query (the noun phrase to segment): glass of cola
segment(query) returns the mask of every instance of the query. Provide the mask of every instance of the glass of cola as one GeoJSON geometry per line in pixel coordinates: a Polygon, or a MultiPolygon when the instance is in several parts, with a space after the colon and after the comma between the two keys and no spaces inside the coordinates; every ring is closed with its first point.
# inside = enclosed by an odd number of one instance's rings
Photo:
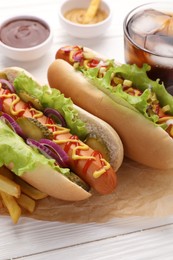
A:
{"type": "Polygon", "coordinates": [[[161,82],[163,82],[168,91],[173,93],[173,3],[165,3],[167,2],[160,3],[154,2],[156,3],[150,3],[139,6],[128,13],[124,20],[123,29],[124,27],[124,39],[125,61],[130,64],[137,64],[140,68],[145,62],[151,66],[151,70],[148,72],[148,76],[152,79],[155,80],[159,78],[161,82]]]}

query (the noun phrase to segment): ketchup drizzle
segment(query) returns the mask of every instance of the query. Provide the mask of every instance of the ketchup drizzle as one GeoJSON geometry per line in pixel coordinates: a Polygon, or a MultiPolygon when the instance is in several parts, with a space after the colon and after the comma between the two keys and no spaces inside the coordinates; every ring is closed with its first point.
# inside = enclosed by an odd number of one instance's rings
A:
{"type": "MultiPolygon", "coordinates": [[[[86,175],[87,172],[89,167],[90,167],[91,164],[94,159],[90,158],[92,159],[87,159],[87,160],[82,171],[82,173],[86,175]]],[[[98,151],[93,151],[93,154],[92,152],[91,156],[96,157],[98,156],[99,157],[102,167],[104,166],[104,162],[100,160],[103,158],[102,157],[101,153],[98,151]]]]}
{"type": "Polygon", "coordinates": [[[52,132],[55,132],[56,130],[56,128],[54,124],[55,124],[52,118],[48,117],[46,117],[46,123],[44,123],[52,126],[47,127],[50,129],[51,127],[52,132]]]}
{"type": "MultiPolygon", "coordinates": [[[[78,142],[74,142],[68,141],[65,145],[64,150],[67,154],[68,153],[71,146],[73,144],[76,146],[80,144],[78,142]]],[[[69,138],[72,140],[79,140],[78,137],[74,135],[73,137],[73,135],[69,138]]]]}
{"type": "MultiPolygon", "coordinates": [[[[77,142],[69,141],[65,144],[64,151],[68,154],[69,151],[71,146],[74,145],[75,147],[80,145],[80,142],[77,142]]],[[[72,140],[76,140],[75,141],[80,139],[75,135],[73,135],[69,138],[72,140]]],[[[76,167],[76,165],[77,165],[79,160],[75,160],[73,161],[76,167]]],[[[76,153],[78,155],[80,155],[80,150],[77,150],[76,153]]]]}
{"type": "MultiPolygon", "coordinates": [[[[1,89],[3,90],[2,95],[6,95],[10,94],[10,91],[7,89],[1,89]]],[[[0,98],[2,102],[3,105],[3,102],[5,98],[5,97],[0,96],[0,98]]]]}
{"type": "Polygon", "coordinates": [[[92,59],[88,62],[88,66],[91,68],[93,68],[97,67],[98,63],[99,65],[100,60],[96,59],[92,59]]]}

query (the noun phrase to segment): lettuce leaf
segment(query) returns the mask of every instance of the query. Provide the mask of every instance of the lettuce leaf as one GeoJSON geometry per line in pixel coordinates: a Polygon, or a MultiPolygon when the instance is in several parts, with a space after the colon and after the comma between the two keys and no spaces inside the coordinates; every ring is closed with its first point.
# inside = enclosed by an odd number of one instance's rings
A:
{"type": "Polygon", "coordinates": [[[56,89],[52,89],[48,86],[47,85],[41,86],[35,81],[31,78],[27,76],[23,73],[22,73],[14,80],[14,84],[16,91],[16,93],[20,95],[20,92],[24,92],[39,100],[40,104],[45,108],[52,108],[59,111],[64,117],[67,123],[67,125],[71,130],[71,134],[76,134],[79,138],[83,140],[86,136],[87,134],[87,130],[85,124],[82,120],[80,120],[78,116],[78,112],[74,107],[72,100],[69,98],[65,98],[63,94],[58,90],[56,89]]]}
{"type": "MultiPolygon", "coordinates": [[[[106,71],[105,75],[101,78],[97,77],[99,69],[98,67],[94,68],[86,69],[82,66],[80,69],[86,78],[99,89],[107,95],[113,100],[121,105],[125,106],[142,114],[148,119],[156,123],[159,118],[157,115],[153,114],[148,115],[147,111],[148,107],[148,100],[152,97],[152,93],[155,92],[157,98],[162,106],[169,105],[170,109],[169,113],[173,115],[173,98],[166,90],[163,84],[159,84],[159,80],[154,81],[148,78],[147,73],[150,69],[150,65],[144,64],[142,68],[140,68],[135,65],[124,64],[120,66],[115,66],[112,62],[108,64],[109,69],[106,71]],[[138,88],[140,90],[144,93],[140,96],[133,96],[123,91],[121,83],[117,87],[112,87],[111,84],[112,76],[113,74],[125,79],[132,81],[134,87],[138,88]]],[[[160,125],[164,128],[165,126],[160,125]]]]}
{"type": "Polygon", "coordinates": [[[122,66],[117,66],[115,69],[115,73],[120,76],[124,78],[132,81],[134,86],[140,90],[145,91],[143,90],[150,89],[156,94],[156,95],[162,107],[166,105],[169,105],[170,109],[170,114],[172,114],[173,116],[173,97],[167,92],[163,83],[161,84],[159,83],[159,79],[158,79],[155,81],[151,80],[147,75],[147,71],[151,70],[150,69],[150,67],[148,64],[144,64],[142,68],[140,68],[136,65],[135,64],[131,65],[127,64],[123,64],[122,66]]]}

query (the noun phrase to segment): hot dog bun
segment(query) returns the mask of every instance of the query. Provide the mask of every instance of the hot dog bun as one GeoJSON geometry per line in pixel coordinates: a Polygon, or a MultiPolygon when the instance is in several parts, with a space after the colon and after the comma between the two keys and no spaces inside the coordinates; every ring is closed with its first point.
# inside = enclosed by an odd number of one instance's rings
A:
{"type": "MultiPolygon", "coordinates": [[[[121,99],[113,100],[107,95],[90,83],[81,73],[76,71],[69,63],[61,59],[57,59],[49,66],[48,73],[48,80],[51,87],[59,89],[67,97],[71,97],[74,102],[79,106],[110,124],[118,133],[123,143],[126,156],[140,163],[154,168],[165,169],[173,168],[173,162],[172,158],[173,150],[173,139],[160,127],[155,125],[139,113],[125,105],[121,99]]],[[[90,50],[91,54],[92,50],[90,50]]]]}
{"type": "MultiPolygon", "coordinates": [[[[40,158],[40,163],[36,166],[34,170],[24,173],[21,177],[30,184],[40,190],[44,192],[53,197],[65,200],[76,201],[86,199],[90,197],[91,193],[86,191],[82,188],[66,178],[60,173],[59,173],[50,167],[46,165],[46,166],[42,164],[40,158]]],[[[79,112],[79,116],[85,123],[86,121],[86,126],[90,133],[92,132],[97,134],[101,139],[103,139],[109,151],[110,155],[110,163],[116,172],[121,165],[123,158],[123,148],[122,143],[117,133],[106,123],[100,119],[92,115],[84,110],[80,108],[75,106],[79,112]]],[[[33,78],[33,76],[28,72],[20,68],[16,67],[11,67],[3,70],[1,73],[6,75],[7,79],[12,83],[13,83],[16,77],[22,72],[33,78]]]]}
{"type": "Polygon", "coordinates": [[[21,178],[25,180],[28,183],[39,190],[46,193],[50,196],[60,199],[68,201],[77,201],[84,200],[90,197],[91,193],[86,191],[82,188],[71,181],[69,180],[61,174],[54,170],[50,167],[41,164],[41,162],[39,163],[33,171],[26,172],[26,173],[21,176],[21,178]]]}

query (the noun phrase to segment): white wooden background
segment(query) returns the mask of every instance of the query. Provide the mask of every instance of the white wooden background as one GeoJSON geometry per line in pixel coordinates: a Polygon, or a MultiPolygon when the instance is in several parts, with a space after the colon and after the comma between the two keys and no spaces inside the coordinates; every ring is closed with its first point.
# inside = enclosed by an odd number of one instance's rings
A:
{"type": "MultiPolygon", "coordinates": [[[[0,260],[9,259],[39,260],[50,259],[54,260],[63,259],[101,260],[106,259],[129,260],[164,260],[173,259],[173,216],[162,218],[144,218],[138,217],[119,219],[113,219],[106,223],[99,224],[95,223],[81,224],[39,221],[26,218],[22,218],[16,226],[12,224],[11,218],[0,216],[0,260]]],[[[92,48],[102,53],[105,52],[108,57],[117,59],[120,63],[124,61],[123,48],[123,20],[128,11],[140,4],[147,2],[146,0],[122,0],[118,1],[108,0],[113,10],[114,16],[111,26],[103,37],[93,40],[82,40],[69,37],[62,29],[59,24],[57,14],[59,6],[62,0],[5,0],[0,2],[0,23],[6,18],[18,14],[27,14],[40,16],[48,21],[51,25],[54,31],[54,40],[52,48],[46,56],[37,61],[28,63],[15,62],[5,57],[0,52],[0,69],[7,66],[20,66],[28,70],[36,76],[41,82],[46,83],[47,66],[53,61],[56,50],[60,47],[66,44],[81,44],[92,48]]]]}

